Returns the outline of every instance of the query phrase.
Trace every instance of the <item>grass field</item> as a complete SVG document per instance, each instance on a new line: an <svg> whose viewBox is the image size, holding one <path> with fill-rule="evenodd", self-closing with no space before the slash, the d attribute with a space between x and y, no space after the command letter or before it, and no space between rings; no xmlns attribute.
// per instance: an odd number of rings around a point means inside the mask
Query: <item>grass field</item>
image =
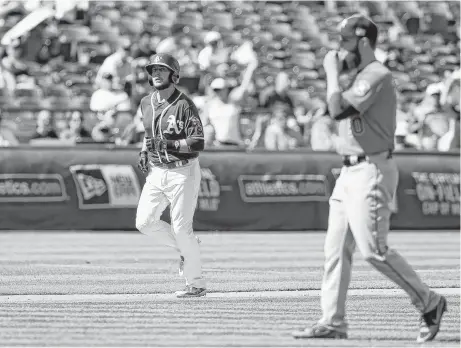
<svg viewBox="0 0 461 348"><path fill-rule="evenodd" d="M320 315L319 291L322 273L324 233L200 233L205 274L209 283L208 297L193 299L177 299L171 294L184 286L177 273L178 256L174 251L155 245L150 238L137 233L3 232L0 237L0 346L60 346L229 347L316 347L320 346L377 347L416 347L415 339L418 328L418 314L404 293L364 262L359 253L355 255L353 277L348 304L349 340L336 341L322 340L293 340L290 334L293 329L313 323ZM408 232L394 231L389 238L390 246L400 251L430 286L445 294L450 304L437 339L424 347L460 347L460 232Z"/></svg>

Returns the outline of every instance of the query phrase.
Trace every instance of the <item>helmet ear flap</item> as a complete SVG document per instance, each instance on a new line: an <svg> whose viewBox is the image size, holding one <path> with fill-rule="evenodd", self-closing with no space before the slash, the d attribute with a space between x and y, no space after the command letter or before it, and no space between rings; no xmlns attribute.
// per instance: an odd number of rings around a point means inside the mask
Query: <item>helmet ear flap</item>
<svg viewBox="0 0 461 348"><path fill-rule="evenodd" d="M170 77L172 83L177 84L178 84L179 80L179 76L175 73L173 72Z"/></svg>

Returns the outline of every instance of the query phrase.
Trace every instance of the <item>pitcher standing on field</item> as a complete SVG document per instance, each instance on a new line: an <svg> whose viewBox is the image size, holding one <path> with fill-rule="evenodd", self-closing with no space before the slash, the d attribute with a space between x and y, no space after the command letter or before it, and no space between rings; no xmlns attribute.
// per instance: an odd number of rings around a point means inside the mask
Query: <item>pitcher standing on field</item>
<svg viewBox="0 0 461 348"><path fill-rule="evenodd" d="M440 328L441 319L446 309L446 299L429 288L401 255L387 245L392 204L398 183L398 169L392 156L396 123L396 96L391 72L376 60L374 53L379 28L369 19L361 15L354 15L344 20L340 25L341 51L329 51L325 57L324 64L327 80L327 99L330 116L339 122L336 143L338 153L343 156L343 166L330 200L329 222L324 249L325 255L324 273L321 294L322 318L314 326L293 333L294 338L347 338L347 326L345 312L346 297L351 277L352 257L356 246L371 265L398 285L409 295L413 304L421 313L420 330L416 341L423 342L433 340ZM342 91L339 84L340 71L356 72L350 88Z"/></svg>

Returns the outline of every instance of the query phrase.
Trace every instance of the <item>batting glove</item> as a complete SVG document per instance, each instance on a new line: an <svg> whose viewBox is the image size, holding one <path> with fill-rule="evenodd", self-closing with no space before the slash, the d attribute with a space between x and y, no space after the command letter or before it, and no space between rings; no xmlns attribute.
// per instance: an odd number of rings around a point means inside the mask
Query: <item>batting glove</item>
<svg viewBox="0 0 461 348"><path fill-rule="evenodd" d="M150 138L151 137L146 137L145 140L146 147L149 152L154 152L155 150L155 148L154 139Z"/></svg>
<svg viewBox="0 0 461 348"><path fill-rule="evenodd" d="M167 148L167 140L160 137L156 137L154 140L154 146L156 151L162 152L166 150Z"/></svg>
<svg viewBox="0 0 461 348"><path fill-rule="evenodd" d="M148 155L147 151L141 151L139 160L138 167L143 173L147 173L149 169L148 166Z"/></svg>

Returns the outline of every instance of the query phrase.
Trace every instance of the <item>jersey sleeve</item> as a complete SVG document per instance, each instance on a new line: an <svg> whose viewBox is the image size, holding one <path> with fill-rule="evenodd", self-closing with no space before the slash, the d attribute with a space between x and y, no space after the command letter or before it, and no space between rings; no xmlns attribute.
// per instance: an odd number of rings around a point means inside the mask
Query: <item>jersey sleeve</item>
<svg viewBox="0 0 461 348"><path fill-rule="evenodd" d="M369 69L363 71L357 75L357 77L349 89L342 93L342 98L361 113L364 113L375 101L379 96L384 80L388 76L379 69Z"/></svg>
<svg viewBox="0 0 461 348"><path fill-rule="evenodd" d="M186 138L195 139L204 139L204 135L203 126L197 109L194 105L190 105L185 111L185 132Z"/></svg>
<svg viewBox="0 0 461 348"><path fill-rule="evenodd" d="M143 104L144 104L147 97L146 96L142 98L139 104L138 108L137 113L140 113L140 118L143 119L144 117L144 113Z"/></svg>

